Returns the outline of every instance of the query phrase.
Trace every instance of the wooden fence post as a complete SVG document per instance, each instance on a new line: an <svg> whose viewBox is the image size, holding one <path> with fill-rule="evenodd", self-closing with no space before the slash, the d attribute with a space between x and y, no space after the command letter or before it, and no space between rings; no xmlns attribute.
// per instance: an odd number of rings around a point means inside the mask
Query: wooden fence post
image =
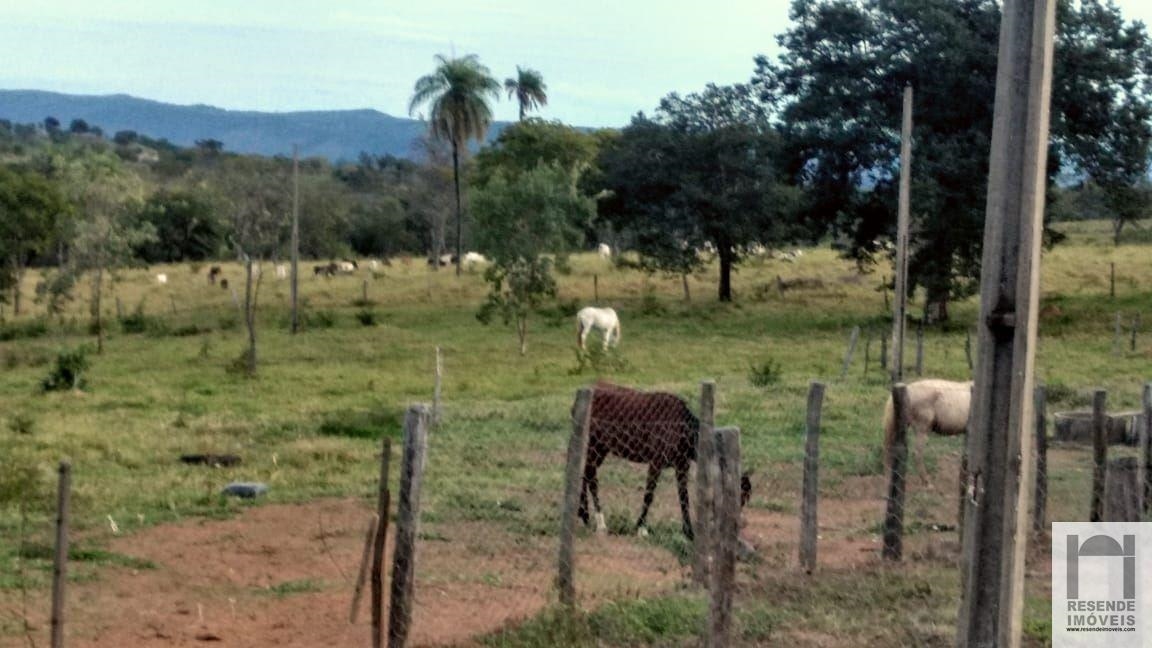
<svg viewBox="0 0 1152 648"><path fill-rule="evenodd" d="M1036 445L1036 471L1033 508L1033 531L1038 534L1046 529L1047 469L1046 389L1043 385L1039 385L1034 388L1034 402Z"/></svg>
<svg viewBox="0 0 1152 648"><path fill-rule="evenodd" d="M913 90L911 84L907 84L903 90L900 160L900 174L898 192L897 237L896 244L893 321L892 334L892 361L890 369L892 383L902 382L904 375L904 343L905 339L908 284L911 164L912 158L912 134Z"/></svg>
<svg viewBox="0 0 1152 648"><path fill-rule="evenodd" d="M385 437L382 442L380 474L378 489L378 506L372 546L371 593L372 647L379 648L383 646L384 629L383 618L383 579L385 546L390 513L390 499L389 480L391 449L391 438Z"/></svg>
<svg viewBox="0 0 1152 648"><path fill-rule="evenodd" d="M1115 298L1116 294L1115 286L1116 284L1115 262L1110 263L1110 298Z"/></svg>
<svg viewBox="0 0 1152 648"><path fill-rule="evenodd" d="M713 559L712 508L714 486L711 479L710 468L716 460L716 451L714 431L715 419L715 381L708 380L701 383L700 409L700 426L697 442L695 509L694 540L694 551L693 576L697 584L707 587L710 582L709 575Z"/></svg>
<svg viewBox="0 0 1152 648"><path fill-rule="evenodd" d="M889 492L884 523L882 557L891 560L902 560L902 545L906 471L908 454L907 443L908 409L906 384L898 383L892 387L892 395L894 410L895 431L889 449L890 475Z"/></svg>
<svg viewBox="0 0 1152 648"><path fill-rule="evenodd" d="M705 643L708 647L719 648L728 646L731 630L732 608L734 589L736 554L739 530L741 465L740 450L740 430L734 426L716 429L713 435L716 448L716 462L719 468L719 479L715 485L714 500L716 515L714 520L715 554L710 591L710 613L708 637Z"/></svg>
<svg viewBox="0 0 1152 648"><path fill-rule="evenodd" d="M846 376L857 345L860 333L860 328L858 325L853 327L850 336L848 347L843 361L842 370L840 375L840 379L843 380Z"/></svg>
<svg viewBox="0 0 1152 648"><path fill-rule="evenodd" d="M588 443L589 429L592 401L594 391L590 388L581 388L577 393L573 412L572 431L569 442L565 475L565 488L561 514L561 526L560 530L557 585L561 604L569 608L575 606L574 559L574 537L581 491L583 487L583 476Z"/></svg>
<svg viewBox="0 0 1152 648"><path fill-rule="evenodd" d="M974 371L973 353L971 335L971 329L966 330L965 349L967 364L970 374Z"/></svg>
<svg viewBox="0 0 1152 648"><path fill-rule="evenodd" d="M924 324L922 319L917 326L916 349L916 354L915 369L917 377L921 377L923 374L924 348Z"/></svg>
<svg viewBox="0 0 1152 648"><path fill-rule="evenodd" d="M1147 519L1149 512L1152 507L1152 382L1144 384L1142 395L1142 425L1138 435L1139 442L1140 478L1143 484L1143 494L1142 507L1143 519Z"/></svg>
<svg viewBox="0 0 1152 648"><path fill-rule="evenodd" d="M431 419L433 427L439 426L441 418L441 400L442 378L442 356L440 346L435 346L435 355L434 386Z"/></svg>
<svg viewBox="0 0 1152 648"><path fill-rule="evenodd" d="M118 321L123 320L123 315L121 298L117 295L115 298L116 317Z"/></svg>
<svg viewBox="0 0 1152 648"><path fill-rule="evenodd" d="M388 643L390 648L402 648L407 645L414 603L415 554L420 512L420 499L427 454L429 407L423 404L409 406L405 422L403 456L401 467L397 512L397 527L395 537L388 630Z"/></svg>
<svg viewBox="0 0 1152 648"><path fill-rule="evenodd" d="M818 524L817 511L818 493L819 440L821 413L825 384L813 380L810 384L807 406L806 438L802 495L800 551L799 556L800 566L810 575L816 568Z"/></svg>
<svg viewBox="0 0 1152 648"><path fill-rule="evenodd" d="M593 277L594 291L594 303L599 304L598 278L598 274L594 273Z"/></svg>
<svg viewBox="0 0 1152 648"><path fill-rule="evenodd" d="M53 570L51 625L51 648L60 648L64 647L65 615L65 593L69 545L69 519L71 466L68 461L61 461L58 468L59 479L58 490L55 547Z"/></svg>
<svg viewBox="0 0 1152 648"><path fill-rule="evenodd" d="M879 359L882 372L883 371L887 371L888 365L888 337L885 335L880 335L880 350Z"/></svg>
<svg viewBox="0 0 1152 648"><path fill-rule="evenodd" d="M1114 330L1113 351L1114 355L1120 355L1122 348L1121 344L1122 328L1122 314L1118 311L1115 316Z"/></svg>
<svg viewBox="0 0 1152 648"><path fill-rule="evenodd" d="M1103 507L1105 494L1107 463L1107 423L1105 411L1106 391L1102 390L1096 390L1093 397L1093 473L1090 514L1090 522L1101 522L1103 518Z"/></svg>
<svg viewBox="0 0 1152 648"><path fill-rule="evenodd" d="M1130 351L1135 352L1137 348L1137 335L1141 322L1141 316L1138 311L1133 318L1131 332Z"/></svg>
<svg viewBox="0 0 1152 648"><path fill-rule="evenodd" d="M867 378L870 361L870 348L872 340L872 334L869 330L865 343L863 370L863 376Z"/></svg>

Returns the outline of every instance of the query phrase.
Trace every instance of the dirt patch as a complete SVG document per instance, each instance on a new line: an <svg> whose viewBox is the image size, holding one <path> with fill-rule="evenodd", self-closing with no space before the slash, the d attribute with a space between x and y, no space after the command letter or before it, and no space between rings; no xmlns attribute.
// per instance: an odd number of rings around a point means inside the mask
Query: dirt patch
<svg viewBox="0 0 1152 648"><path fill-rule="evenodd" d="M198 519L154 528L111 542L111 551L155 562L157 569L104 568L97 581L72 585L69 594L69 646L282 646L369 645L371 632L367 590L357 623L349 623L351 595L371 511L362 500L322 500L300 505L256 506L228 521ZM492 524L460 523L449 526L425 525L418 555L418 579L412 638L414 646L459 643L534 615L555 600L555 539L512 536ZM682 583L681 569L669 552L623 537L587 537L578 542L580 596L588 604L619 595L651 595ZM46 634L46 618L32 620ZM386 565L391 565L391 532Z"/></svg>

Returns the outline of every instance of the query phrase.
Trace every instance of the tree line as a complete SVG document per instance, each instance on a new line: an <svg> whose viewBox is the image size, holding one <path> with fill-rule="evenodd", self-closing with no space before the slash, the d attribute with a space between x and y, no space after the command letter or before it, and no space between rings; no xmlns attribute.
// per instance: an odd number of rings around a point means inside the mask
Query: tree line
<svg viewBox="0 0 1152 648"><path fill-rule="evenodd" d="M647 271L683 275L715 261L720 269L716 297L733 300L731 274L753 249L825 240L865 269L883 259L895 222L902 89L914 88L911 290L922 289L936 319L947 319L949 302L973 293L978 279L999 28L999 5L991 0L793 0L790 29L777 37L781 54L752 61L747 82L667 95L650 114L639 113L622 129L585 130L530 115L548 105L543 75L523 66L502 83L473 55L437 58L433 72L415 81L409 109L428 123L428 135L414 144L411 160L367 154L352 162L300 160L300 252L304 257L385 256L408 252L437 259L451 247L459 261L465 249L477 249L495 260L486 277L491 289L483 316L520 320L554 291L553 271L565 253L607 241L636 252L632 262ZM234 257L288 258L292 159L234 154L216 139L183 148L127 130L108 136L97 126L76 119L66 128L50 116L41 124L0 124L0 295L19 309L19 280L30 265L49 268L40 297L51 302L123 265ZM1148 215L1152 51L1144 25L1126 21L1110 2L1059 2L1049 169L1049 218L1092 216L1112 219L1116 238ZM492 123L492 103L504 93L518 104L520 119L473 153Z"/></svg>

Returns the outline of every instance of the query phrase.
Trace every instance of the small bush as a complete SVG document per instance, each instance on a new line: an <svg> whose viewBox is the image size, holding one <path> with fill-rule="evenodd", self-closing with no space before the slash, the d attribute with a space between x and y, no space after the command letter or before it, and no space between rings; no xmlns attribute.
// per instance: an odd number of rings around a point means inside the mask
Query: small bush
<svg viewBox="0 0 1152 648"><path fill-rule="evenodd" d="M585 350L575 348L577 366L569 371L569 375L579 375L589 368L598 374L610 372L621 372L627 370L630 366L626 359L614 349L605 350L601 344L589 344Z"/></svg>
<svg viewBox="0 0 1152 648"><path fill-rule="evenodd" d="M86 381L83 374L89 368L89 361L87 355L87 351L83 346L72 350L64 350L57 353L56 365L46 378L42 379L41 386L44 391L54 391L84 388Z"/></svg>
<svg viewBox="0 0 1152 648"><path fill-rule="evenodd" d="M167 326L165 322L159 318L145 314L143 308L143 303L140 303L133 312L120 318L119 321L122 332L126 334L148 334L154 336L159 336L164 335L167 331Z"/></svg>
<svg viewBox="0 0 1152 648"><path fill-rule="evenodd" d="M371 411L349 412L342 412L332 415L321 423L317 431L321 435L376 440L387 436L398 439L401 435L402 425L402 417L401 413L379 408Z"/></svg>
<svg viewBox="0 0 1152 648"><path fill-rule="evenodd" d="M8 419L8 428L14 433L18 435L31 435L35 427L35 420L29 415L25 413L15 413Z"/></svg>
<svg viewBox="0 0 1152 648"><path fill-rule="evenodd" d="M766 387L778 383L781 378L782 368L780 363L771 358L758 365L751 366L749 376L749 381L753 386L760 387Z"/></svg>
<svg viewBox="0 0 1152 648"><path fill-rule="evenodd" d="M221 316L218 321L218 328L222 331L230 331L236 329L239 325L239 319L235 316Z"/></svg>
<svg viewBox="0 0 1152 648"><path fill-rule="evenodd" d="M304 328L326 329L334 326L336 322L336 315L332 311L324 310L308 311L301 313L300 321Z"/></svg>
<svg viewBox="0 0 1152 648"><path fill-rule="evenodd" d="M659 316L667 313L667 308L659 301L654 287L648 284L644 289L639 307L639 311L642 315L649 316Z"/></svg>
<svg viewBox="0 0 1152 648"><path fill-rule="evenodd" d="M355 316L361 325L368 327L369 326L376 326L378 323L378 317L376 313L369 309L365 308L356 312Z"/></svg>

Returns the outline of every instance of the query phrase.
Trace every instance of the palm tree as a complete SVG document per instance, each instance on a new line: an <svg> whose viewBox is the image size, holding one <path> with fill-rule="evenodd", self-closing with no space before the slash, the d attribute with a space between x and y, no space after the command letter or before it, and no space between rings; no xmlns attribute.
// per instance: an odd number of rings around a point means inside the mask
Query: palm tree
<svg viewBox="0 0 1152 648"><path fill-rule="evenodd" d="M457 226L456 239L456 274L461 275L462 243L462 208L460 186L459 159L469 139L482 142L492 121L492 113L487 98L499 99L500 84L474 54L454 59L436 55L437 67L434 73L421 77L416 81L408 112L413 115L420 106L427 104L430 133L433 138L447 141L451 144L455 189Z"/></svg>
<svg viewBox="0 0 1152 648"><path fill-rule="evenodd" d="M523 69L517 66L517 77L505 79L504 87L510 99L515 97L519 105L519 120L523 121L528 110L537 110L547 104L547 87L538 71L530 69Z"/></svg>

